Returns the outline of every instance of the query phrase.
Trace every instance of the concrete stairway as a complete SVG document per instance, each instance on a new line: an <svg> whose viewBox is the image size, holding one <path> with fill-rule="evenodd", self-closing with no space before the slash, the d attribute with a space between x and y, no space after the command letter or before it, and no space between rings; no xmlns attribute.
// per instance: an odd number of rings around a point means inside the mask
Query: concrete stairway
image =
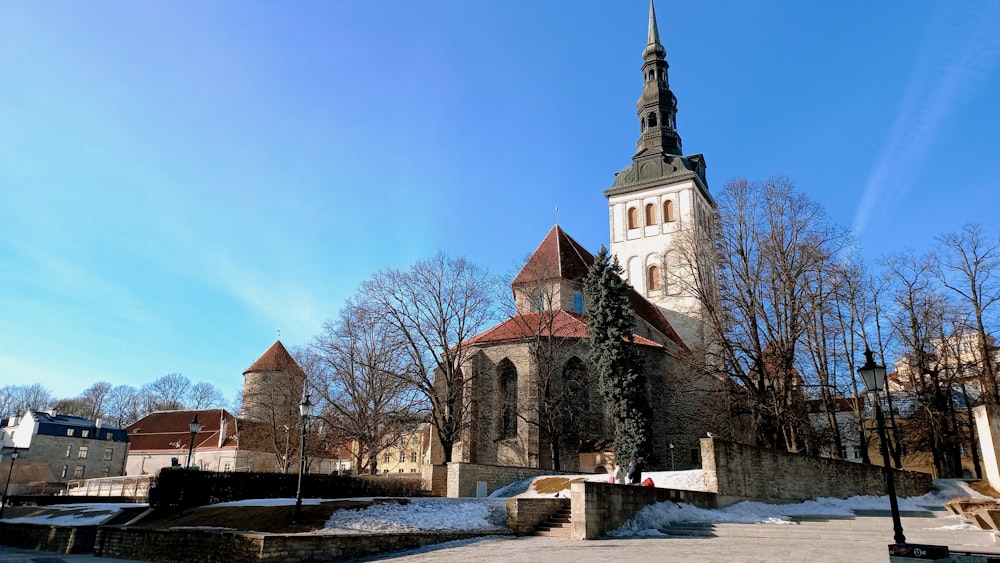
<svg viewBox="0 0 1000 563"><path fill-rule="evenodd" d="M812 517L806 516L793 518L791 523L760 523L752 524L677 522L660 530L664 533L672 536L689 537L726 537L771 538L814 540L833 540L843 542L858 542L893 543L893 526L889 511L859 511L853 516L838 517L822 516ZM973 529L969 526L964 526L959 518L940 511L929 510L918 512L907 512L901 515L901 524L908 543L933 544L977 551L1000 552L1000 547L992 531Z"/></svg>
<svg viewBox="0 0 1000 563"><path fill-rule="evenodd" d="M572 532L571 513L571 508L567 506L558 511L537 527L533 533L536 536L561 537L570 537Z"/></svg>

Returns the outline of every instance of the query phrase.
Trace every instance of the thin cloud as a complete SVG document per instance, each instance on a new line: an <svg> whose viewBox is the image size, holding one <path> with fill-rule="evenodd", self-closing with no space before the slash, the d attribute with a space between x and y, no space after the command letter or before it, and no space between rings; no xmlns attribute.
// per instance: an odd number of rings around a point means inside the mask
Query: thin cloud
<svg viewBox="0 0 1000 563"><path fill-rule="evenodd" d="M895 118L871 171L855 215L854 230L859 236L865 229L877 204L884 208L891 207L906 195L922 168L948 118L976 92L995 70L1000 59L1000 36L996 32L1000 14L1000 3L989 0L972 3L949 3L938 11L929 23L925 44Z"/></svg>

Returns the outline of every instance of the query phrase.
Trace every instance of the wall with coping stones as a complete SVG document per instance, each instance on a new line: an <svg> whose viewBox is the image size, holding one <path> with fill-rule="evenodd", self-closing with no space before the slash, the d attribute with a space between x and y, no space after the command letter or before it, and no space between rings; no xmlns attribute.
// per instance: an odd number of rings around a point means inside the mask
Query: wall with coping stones
<svg viewBox="0 0 1000 563"><path fill-rule="evenodd" d="M193 530L162 530L119 527L102 527L99 532L95 548L96 556L138 559L153 561L181 561L195 563L225 561L234 563L253 562L282 562L293 563L340 558L355 558L479 536L500 534L457 532L428 532L340 535L301 535L261 534L221 531Z"/></svg>
<svg viewBox="0 0 1000 563"><path fill-rule="evenodd" d="M730 504L741 500L756 500L766 502L798 502L819 497L845 498L857 495L886 495L886 486L882 467L834 459L764 449L714 438L702 438L701 452L706 489L718 492L720 505ZM933 487L931 474L912 471L894 470L897 494L901 497L917 496L927 493Z"/></svg>
<svg viewBox="0 0 1000 563"><path fill-rule="evenodd" d="M447 496L451 498L466 497L475 497L477 483L484 480L487 484L487 494L491 494L498 489L524 478L548 475L567 475L573 472L523 467L475 464L459 462L450 462L448 466Z"/></svg>
<svg viewBox="0 0 1000 563"><path fill-rule="evenodd" d="M620 526L645 506L661 502L682 502L704 508L714 508L716 504L716 494L698 491L686 491L635 485L623 485L595 482L576 482L571 484L571 516L572 528L571 537L575 539L595 539Z"/></svg>

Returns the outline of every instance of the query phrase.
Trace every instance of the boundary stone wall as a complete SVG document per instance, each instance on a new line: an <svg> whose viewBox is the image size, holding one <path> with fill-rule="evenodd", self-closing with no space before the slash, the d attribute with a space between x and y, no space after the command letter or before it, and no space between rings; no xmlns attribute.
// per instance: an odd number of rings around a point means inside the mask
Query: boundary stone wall
<svg viewBox="0 0 1000 563"><path fill-rule="evenodd" d="M702 463L706 488L718 493L720 506L743 500L755 500L765 502L798 502L819 497L845 498L857 495L871 495L878 496L886 494L886 486L882 467L840 460L766 449L712 438L701 438ZM893 469L897 493L899 497L919 496L932 490L932 476L927 473Z"/></svg>
<svg viewBox="0 0 1000 563"><path fill-rule="evenodd" d="M94 550L96 556L138 559L153 561L183 561L189 563L210 563L225 561L234 563L255 562L294 563L356 558L450 541L490 535L509 535L509 531L501 534L485 532L426 532L337 535L258 534L226 531L145 529L118 527L101 527Z"/></svg>
<svg viewBox="0 0 1000 563"><path fill-rule="evenodd" d="M75 527L33 524L23 524L0 522L0 543L16 547L68 554L77 553L88 553L93 551L98 530L97 526L79 526Z"/></svg>
<svg viewBox="0 0 1000 563"><path fill-rule="evenodd" d="M704 508L714 508L716 504L716 494L702 491L687 491L635 485L625 485L594 482L576 482L571 484L572 528L571 537L575 539L595 539L620 526L647 505L668 501L681 502Z"/></svg>
<svg viewBox="0 0 1000 563"><path fill-rule="evenodd" d="M464 463L465 462L452 462L448 464L447 497L451 498L466 497L476 497L477 482L483 481L487 482L487 495L516 481L529 477L549 475L563 475L572 474L573 472L534 468Z"/></svg>

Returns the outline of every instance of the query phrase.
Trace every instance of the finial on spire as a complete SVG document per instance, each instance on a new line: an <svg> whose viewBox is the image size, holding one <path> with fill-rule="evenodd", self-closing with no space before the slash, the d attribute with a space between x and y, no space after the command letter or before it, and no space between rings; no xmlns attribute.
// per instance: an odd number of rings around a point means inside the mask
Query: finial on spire
<svg viewBox="0 0 1000 563"><path fill-rule="evenodd" d="M643 56L646 60L651 56L663 59L666 55L666 51L660 42L657 25L653 0L650 0L649 10L648 37L647 45L643 52Z"/></svg>
<svg viewBox="0 0 1000 563"><path fill-rule="evenodd" d="M653 0L650 0L649 7L648 42L649 45L660 44L655 14L655 10Z"/></svg>

